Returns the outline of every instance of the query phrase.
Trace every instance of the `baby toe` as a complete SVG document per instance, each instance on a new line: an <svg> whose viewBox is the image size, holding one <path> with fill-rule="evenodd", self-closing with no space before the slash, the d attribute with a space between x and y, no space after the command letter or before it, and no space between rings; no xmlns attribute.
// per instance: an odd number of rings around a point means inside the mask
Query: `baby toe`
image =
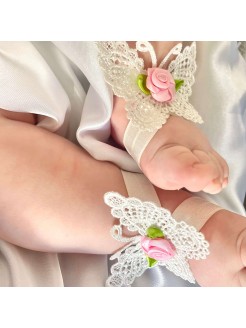
<svg viewBox="0 0 246 328"><path fill-rule="evenodd" d="M203 191L210 194L216 194L220 192L222 190L223 186L220 181L219 179L215 179L215 180L210 182L202 191Z"/></svg>

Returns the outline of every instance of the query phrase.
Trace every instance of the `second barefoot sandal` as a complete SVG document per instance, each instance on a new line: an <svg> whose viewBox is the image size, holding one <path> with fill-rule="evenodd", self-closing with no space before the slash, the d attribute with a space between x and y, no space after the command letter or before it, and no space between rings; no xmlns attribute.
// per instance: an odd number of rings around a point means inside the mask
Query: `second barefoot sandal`
<svg viewBox="0 0 246 328"><path fill-rule="evenodd" d="M135 160L139 166L141 157L144 150L157 131L158 131L171 115L181 116L196 123L203 123L202 119L190 103L189 98L192 92L191 88L194 82L194 75L196 68L196 43L194 42L182 50L182 44L180 43L173 47L157 67L157 58L153 47L150 42L136 42L136 49L130 48L126 42L108 41L110 42L97 42L99 63L104 72L105 79L112 87L114 94L125 99L126 103L127 116L129 123L126 129L123 142L127 151ZM143 59L138 57L138 52L149 52L152 63L152 68L145 69ZM169 62L174 55L176 58Z"/></svg>
<svg viewBox="0 0 246 328"><path fill-rule="evenodd" d="M129 198L126 198L119 194L114 192L106 193L104 197L105 203L112 208L111 211L112 216L119 219L119 224L113 226L111 233L112 237L127 244L127 245L111 256L111 260L118 260L111 268L111 274L107 280L106 285L114 287L129 286L148 269L158 265L164 266L178 276L191 283L195 283L195 279L189 267L188 259L203 260L209 255L209 245L202 233L198 232L211 216L222 208L205 200L198 197L191 197L182 202L175 210L172 214L167 209L162 208L154 188L150 182L141 174L122 171ZM123 235L123 228L127 228L128 232L136 232L136 236L130 237Z"/></svg>

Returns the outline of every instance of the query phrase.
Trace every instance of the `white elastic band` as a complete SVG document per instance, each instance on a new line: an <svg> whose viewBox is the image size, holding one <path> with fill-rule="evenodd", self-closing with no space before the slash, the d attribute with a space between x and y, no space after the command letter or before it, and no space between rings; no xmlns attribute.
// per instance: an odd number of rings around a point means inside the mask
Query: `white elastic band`
<svg viewBox="0 0 246 328"><path fill-rule="evenodd" d="M153 186L150 182L143 174L139 173L135 173L124 171L122 171L122 173L125 184L129 197L136 197L142 200L143 201L147 201L154 202L157 206L161 206L159 199Z"/></svg>
<svg viewBox="0 0 246 328"><path fill-rule="evenodd" d="M205 224L211 216L220 210L222 210L222 208L215 204L211 203L208 201L202 198L198 197L190 197L181 203L175 210L172 214L172 217L177 221L184 221L188 224L194 226L199 232L201 229Z"/></svg>
<svg viewBox="0 0 246 328"><path fill-rule="evenodd" d="M140 167L140 160L143 153L143 152L151 140L158 130L158 129L155 130L150 132L148 131L142 131L137 127L133 125L130 121L125 131L123 142L124 145L129 154L130 154Z"/></svg>

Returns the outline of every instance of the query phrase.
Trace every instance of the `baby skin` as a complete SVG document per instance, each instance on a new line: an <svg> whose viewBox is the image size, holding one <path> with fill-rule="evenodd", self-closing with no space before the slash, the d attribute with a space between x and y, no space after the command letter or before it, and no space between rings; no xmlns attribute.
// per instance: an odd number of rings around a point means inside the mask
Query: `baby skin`
<svg viewBox="0 0 246 328"><path fill-rule="evenodd" d="M110 213L110 208L103 203L103 195L109 191L115 191L127 197L127 193L120 169L111 163L98 161L91 157L79 147L59 136L35 126L35 116L31 114L21 114L0 110L0 156L1 160L0 169L1 188L0 193L0 238L14 244L22 247L39 251L52 252L108 254L113 253L124 245L111 237L109 232L115 222ZM196 261L190 261L190 265L195 278L201 286L246 286L246 218L223 209L211 216L201 229L210 244L210 254L206 260ZM179 204L192 195L184 190L168 191L156 188L161 205L173 212Z"/></svg>
<svg viewBox="0 0 246 328"><path fill-rule="evenodd" d="M158 132L154 136L143 152L140 162L140 167L147 178L157 187L168 190L175 190L185 188L192 192L202 191L213 194L220 192L228 183L229 170L226 162L211 146L208 140L196 124L181 117L171 116ZM124 133L128 124L127 113L125 109L125 99L114 96L114 106L111 120L112 134L117 143L124 147L123 142ZM161 60L166 53L174 46L176 42L151 42L154 48L158 59ZM146 68L150 67L150 59L146 53L139 54L144 60ZM134 46L134 42L129 42L129 46Z"/></svg>
<svg viewBox="0 0 246 328"><path fill-rule="evenodd" d="M79 147L59 136L35 126L35 117L30 114L19 114L0 110L0 156L1 160L0 171L1 186L0 199L0 238L16 245L26 248L40 251L53 252L108 254L113 253L124 245L111 237L109 232L115 222L110 213L110 208L103 203L103 195L109 191L115 191L127 197L127 193L120 169L111 163L98 161L91 157ZM206 260L190 261L190 265L195 278L201 286L246 286L246 221L244 217L226 210L221 210L208 219L201 231L210 244L210 254ZM168 191L156 188L161 205L173 212L179 204L192 195L184 190Z"/></svg>

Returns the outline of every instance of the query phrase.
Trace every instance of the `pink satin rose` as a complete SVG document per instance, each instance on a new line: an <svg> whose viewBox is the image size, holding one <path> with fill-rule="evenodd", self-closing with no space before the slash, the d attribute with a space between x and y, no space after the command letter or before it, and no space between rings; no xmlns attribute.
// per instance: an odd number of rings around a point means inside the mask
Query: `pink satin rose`
<svg viewBox="0 0 246 328"><path fill-rule="evenodd" d="M148 237L142 237L141 242L141 246L143 250L148 256L149 257L159 261L165 261L169 259L175 255L175 251L174 247L168 240L161 238L152 239Z"/></svg>
<svg viewBox="0 0 246 328"><path fill-rule="evenodd" d="M150 90L152 97L156 100L160 102L171 102L176 92L175 89L175 82L170 72L167 70L160 68L148 68L147 72L148 74L146 81L146 85L149 90Z"/></svg>

